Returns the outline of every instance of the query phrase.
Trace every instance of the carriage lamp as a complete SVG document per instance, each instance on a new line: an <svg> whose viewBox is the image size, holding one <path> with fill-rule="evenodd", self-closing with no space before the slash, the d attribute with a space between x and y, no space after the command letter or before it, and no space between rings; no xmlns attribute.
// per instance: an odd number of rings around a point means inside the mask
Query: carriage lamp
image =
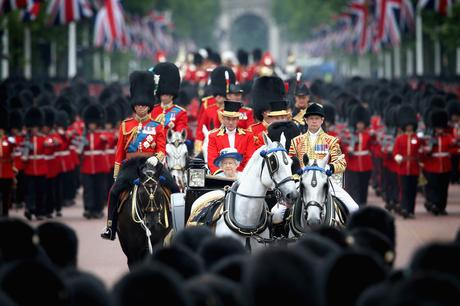
<svg viewBox="0 0 460 306"><path fill-rule="evenodd" d="M189 169L188 170L188 183L189 187L204 187L205 185L205 181L206 169L201 168L199 169L195 169L191 168Z"/></svg>

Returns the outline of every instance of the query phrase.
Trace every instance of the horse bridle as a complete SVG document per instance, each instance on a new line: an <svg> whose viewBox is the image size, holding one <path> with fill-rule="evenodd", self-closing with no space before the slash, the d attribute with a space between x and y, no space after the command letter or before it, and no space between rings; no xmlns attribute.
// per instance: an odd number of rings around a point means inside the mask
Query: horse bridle
<svg viewBox="0 0 460 306"><path fill-rule="evenodd" d="M275 196L278 201L282 198L282 193L279 187L290 181L294 180L292 176L286 178L277 183L273 176L275 172L279 169L279 162L277 157L275 153L280 151L286 153L288 153L286 149L280 147L276 148L265 150L260 151L260 156L263 157L263 163L261 169L260 176L262 174L265 164L267 164L268 171L271 179L275 186L274 190ZM237 192L229 188L228 191L234 194L242 197L251 198L265 198L265 195L261 196L255 196L243 194ZM283 162L288 166L288 160L286 154L283 154Z"/></svg>
<svg viewBox="0 0 460 306"><path fill-rule="evenodd" d="M144 189L147 194L149 199L148 202L147 207L143 209L143 212L152 213L161 212L162 208L160 204L160 206L158 206L155 200L155 195L159 186L160 182L156 180L152 177L147 175L147 179L141 183ZM167 224L163 224L161 219L160 217L159 224L164 227L167 228L169 227L167 215L167 211L165 209L165 223ZM146 186L149 181L152 181L154 184L154 188Z"/></svg>
<svg viewBox="0 0 460 306"><path fill-rule="evenodd" d="M324 173L328 176L327 180L329 185L329 180L330 174L327 170L317 165L315 160L315 163L311 166L306 166L300 169L299 174L302 175L304 173L310 171L314 171L312 180L311 185L312 187L316 187L317 183L316 174L317 171ZM308 209L308 207L318 207L322 213L324 209L324 206L319 203L315 201L311 201L305 204L305 209ZM302 176L301 176L301 180L302 180Z"/></svg>

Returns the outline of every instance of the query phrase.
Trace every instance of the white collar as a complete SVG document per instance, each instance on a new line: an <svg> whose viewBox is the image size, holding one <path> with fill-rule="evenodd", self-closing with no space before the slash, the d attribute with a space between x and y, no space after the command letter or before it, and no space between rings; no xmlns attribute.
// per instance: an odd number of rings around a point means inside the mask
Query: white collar
<svg viewBox="0 0 460 306"><path fill-rule="evenodd" d="M312 136L318 136L318 135L321 130L322 129L317 129L319 130L315 133L314 133L309 130L308 131L309 135Z"/></svg>
<svg viewBox="0 0 460 306"><path fill-rule="evenodd" d="M226 128L225 129L227 134L232 134L230 135L236 134L237 129L236 128L232 131L231 131Z"/></svg>

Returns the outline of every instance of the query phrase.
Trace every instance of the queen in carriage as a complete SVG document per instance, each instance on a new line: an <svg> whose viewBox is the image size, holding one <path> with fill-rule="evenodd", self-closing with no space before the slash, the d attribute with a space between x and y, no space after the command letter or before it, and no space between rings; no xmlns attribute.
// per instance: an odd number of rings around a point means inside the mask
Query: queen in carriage
<svg viewBox="0 0 460 306"><path fill-rule="evenodd" d="M234 148L226 148L221 150L219 155L214 161L214 165L218 167L219 169L215 175L219 177L223 177L231 179L238 179L241 173L237 169L241 162L243 158L242 154L241 154Z"/></svg>

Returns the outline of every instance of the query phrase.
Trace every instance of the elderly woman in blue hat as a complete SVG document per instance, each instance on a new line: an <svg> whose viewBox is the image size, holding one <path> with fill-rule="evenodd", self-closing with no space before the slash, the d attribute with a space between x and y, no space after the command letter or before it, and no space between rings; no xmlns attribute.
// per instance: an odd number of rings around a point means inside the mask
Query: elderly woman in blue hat
<svg viewBox="0 0 460 306"><path fill-rule="evenodd" d="M238 179L239 173L237 170L238 167L243 158L242 154L241 154L234 148L228 147L230 148L225 148L221 150L218 157L214 161L214 165L220 169L216 175L217 176L224 177L232 179Z"/></svg>

